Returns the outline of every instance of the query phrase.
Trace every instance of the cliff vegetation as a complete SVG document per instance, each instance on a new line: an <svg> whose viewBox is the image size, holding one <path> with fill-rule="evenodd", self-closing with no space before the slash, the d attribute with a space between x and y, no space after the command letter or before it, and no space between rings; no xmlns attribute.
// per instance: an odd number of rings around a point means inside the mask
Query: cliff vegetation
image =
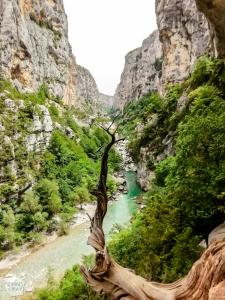
<svg viewBox="0 0 225 300"><path fill-rule="evenodd" d="M19 246L26 242L32 245L41 242L42 238L41 232L47 232L58 231L59 235L67 232L68 223L73 217L76 211L81 208L83 203L94 201L88 190L94 185L97 178L99 167L98 159L101 154L101 148L108 140L108 136L98 125L98 121L86 122L90 117L86 112L64 106L58 97L51 95L46 86L42 85L37 93L21 93L7 81L0 80L0 137L1 143L0 150L0 199L1 203L0 214L0 251L2 256L5 251ZM119 167L121 159L115 151L111 153L110 166L111 172ZM108 184L108 191L110 195L117 187L111 179Z"/></svg>
<svg viewBox="0 0 225 300"><path fill-rule="evenodd" d="M208 233L225 220L224 189L225 171L224 167L225 163L224 141L225 135L225 92L224 88L225 74L224 61L202 57L198 61L192 74L188 80L180 85L169 87L165 97L160 97L156 94L151 94L141 99L136 103L131 103L124 109L126 122L122 120L123 130L130 138L130 149L137 161L142 147L148 145L149 149L148 167L155 172L155 178L149 190L144 197L145 209L137 215L130 228L124 229L112 240L110 249L114 257L123 265L135 270L139 274L149 279L168 283L185 275L202 251L198 243L204 238L208 243ZM172 151L159 160L159 154L165 151L163 141L169 134L172 138ZM179 101L185 96L185 101L181 111ZM137 124L143 124L140 131Z"/></svg>

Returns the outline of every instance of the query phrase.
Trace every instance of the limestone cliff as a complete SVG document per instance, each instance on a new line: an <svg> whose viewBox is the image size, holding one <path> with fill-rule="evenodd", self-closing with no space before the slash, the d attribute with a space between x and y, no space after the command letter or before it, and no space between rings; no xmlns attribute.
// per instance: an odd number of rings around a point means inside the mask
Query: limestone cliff
<svg viewBox="0 0 225 300"><path fill-rule="evenodd" d="M215 56L219 49L225 49L221 44L223 32L223 18L220 12L224 6L220 1L216 4L212 1L190 0L186 1L178 0L155 0L156 15L158 30L152 33L143 43L142 47L134 50L127 54L123 73L115 94L115 106L122 109L127 102L135 100L152 91L157 91L161 94L165 94L165 89L167 85L181 82L185 80L189 75L197 58L204 54ZM168 132L166 136L162 139L161 149L157 155L152 152L153 145L149 144L141 148L137 167L138 179L143 189L147 190L154 176L154 172L149 169L148 163L149 159L156 163L172 153L173 149L173 132ZM178 113L186 106L187 97L184 94L179 101L177 109ZM198 6L206 15L198 10ZM206 17L210 20L211 26Z"/></svg>
<svg viewBox="0 0 225 300"><path fill-rule="evenodd" d="M57 114L65 110L62 101L67 105L86 110L90 106L92 114L98 112L102 107L101 102L104 107L110 105L111 98L100 93L93 77L89 71L77 64L72 52L68 39L67 19L62 0L0 0L0 154L1 158L0 167L0 203L11 197L17 198L34 183L34 174L39 168L41 157L48 147L54 129L60 130L70 137L74 138L73 130L68 126L58 124L55 119L54 111ZM48 86L49 92L43 84L44 83Z"/></svg>
<svg viewBox="0 0 225 300"><path fill-rule="evenodd" d="M11 79L16 86L21 90L30 91L36 90L44 82L48 84L51 92L61 98L63 97L65 88L68 82L68 67L71 53L67 33L67 19L64 11L63 2L60 0L49 0L45 1L33 0L1 0L0 3L1 10L0 20L1 28L0 26L1 47L0 58L1 74L4 78Z"/></svg>
<svg viewBox="0 0 225 300"><path fill-rule="evenodd" d="M51 93L60 98L64 98L64 103L81 107L86 100L91 101L98 101L100 95L95 82L89 71L77 65L68 40L68 30L67 19L62 0L48 0L44 1L36 0L0 0L0 77L11 80L16 87L20 90L29 92L37 90L43 82L48 85Z"/></svg>
<svg viewBox="0 0 225 300"><path fill-rule="evenodd" d="M0 203L12 197L17 198L28 188L33 184L33 174L30 170L32 164L36 172L40 164L40 155L46 150L49 145L54 128L53 121L48 108L47 105L39 104L35 104L22 98L22 93L20 99L15 99L8 89L0 92L0 158Z"/></svg>
<svg viewBox="0 0 225 300"><path fill-rule="evenodd" d="M172 0L156 0L156 12L158 29L163 50L163 62L162 79L161 84L165 85L176 82L182 81L187 78L197 58L204 54L214 54L214 47L212 38L210 32L209 25L205 16L197 8L195 0L184 1L180 0L176 1Z"/></svg>
<svg viewBox="0 0 225 300"><path fill-rule="evenodd" d="M86 108L91 107L92 111L96 112L104 110L111 107L113 104L113 96L110 96L100 93L94 78L89 70L77 64L73 55L71 55L69 65L69 74L68 83L65 90L64 97L64 103L70 106L75 106L81 108Z"/></svg>
<svg viewBox="0 0 225 300"><path fill-rule="evenodd" d="M196 0L197 5L199 9L203 12L208 19L210 23L211 35L214 40L215 43L216 55L220 57L224 57L225 55L225 30L224 32L225 24L225 2L222 0L212 1L214 0Z"/></svg>
<svg viewBox="0 0 225 300"><path fill-rule="evenodd" d="M95 80L89 70L79 65L74 64L74 70L71 74L72 74L71 79L72 80L71 84L71 88L67 89L70 91L73 90L73 95L66 97L65 103L71 105L75 104L80 107L83 105L91 107L94 112L100 111L104 108L111 107L113 102L113 97L100 93L96 84Z"/></svg>
<svg viewBox="0 0 225 300"><path fill-rule="evenodd" d="M103 108L108 109L112 107L114 103L114 97L112 96L101 93L99 93L99 102L100 104Z"/></svg>
<svg viewBox="0 0 225 300"><path fill-rule="evenodd" d="M195 0L181 1L183 0L156 0L156 12L158 31L153 32L143 43L142 47L128 53L126 57L124 70L121 76L121 80L117 88L115 95L115 106L121 108L129 101L139 98L148 92L157 90L163 94L165 86L169 83L173 83L182 81L188 77L197 58L204 54L214 55L214 43L207 19L197 8Z"/></svg>
<svg viewBox="0 0 225 300"><path fill-rule="evenodd" d="M83 103L92 101L95 102L98 100L99 96L99 92L95 81L93 77L89 71L85 68L76 64L75 59L74 57L71 57L70 66L69 79L69 83L66 88L65 95L66 95L64 99L65 103L69 105L75 105L81 107Z"/></svg>
<svg viewBox="0 0 225 300"><path fill-rule="evenodd" d="M123 72L121 76L121 80L116 90L114 98L115 98L115 103L117 107L122 108L128 101L138 99L143 95L149 93L150 90L157 90L159 85L161 74L162 76L162 54L158 31L154 31L148 38L143 41L142 47L136 49L128 53L125 60L125 66Z"/></svg>

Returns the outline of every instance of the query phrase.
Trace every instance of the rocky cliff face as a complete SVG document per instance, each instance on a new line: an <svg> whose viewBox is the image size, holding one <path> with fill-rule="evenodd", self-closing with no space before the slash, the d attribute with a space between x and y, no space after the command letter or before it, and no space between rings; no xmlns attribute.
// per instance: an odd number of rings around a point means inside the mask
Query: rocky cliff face
<svg viewBox="0 0 225 300"><path fill-rule="evenodd" d="M101 111L102 108L111 107L113 101L113 97L100 93L96 84L95 80L89 70L79 65L75 65L75 74L74 78L75 94L75 103L79 104L80 108L84 102L86 105L91 107L93 111Z"/></svg>
<svg viewBox="0 0 225 300"><path fill-rule="evenodd" d="M98 101L99 97L99 92L92 76L89 71L77 65L68 40L67 18L64 9L63 0L48 0L44 1L36 0L0 0L0 76L11 80L16 87L21 90L30 92L36 90L43 82L48 85L51 93L60 98L64 98L64 102L69 105L82 106L85 100L92 101Z"/></svg>
<svg viewBox="0 0 225 300"><path fill-rule="evenodd" d="M208 22L204 14L199 11L194 0L183 1L181 0L176 1L172 0L156 0L156 12L158 29L163 50L163 64L161 84L166 85L169 83L180 82L187 78L197 58L204 54L214 54L214 48L212 36L211 36Z"/></svg>
<svg viewBox="0 0 225 300"><path fill-rule="evenodd" d="M31 186L33 182L33 178L31 170L31 164L37 170L40 163L40 159L39 156L46 150L49 145L51 136L54 128L53 121L46 105L36 104L31 103L23 99L14 99L8 90L5 90L0 93L0 158L0 203L4 202L6 198L4 197L19 197L22 192Z"/></svg>
<svg viewBox="0 0 225 300"><path fill-rule="evenodd" d="M118 108L122 109L127 102L135 100L152 91L157 91L161 94L164 94L166 85L182 82L188 77L193 68L195 62L200 55L207 54L213 56L221 49L225 49L218 41L223 39L221 36L225 33L221 30L223 27L223 18L220 11L223 9L223 1L216 1L219 3L213 5L212 1L190 0L186 1L178 0L156 0L156 13L158 30L148 37L143 43L142 47L134 50L127 54L124 70L121 76L121 80L117 88L115 95L115 104ZM162 149L157 157L152 151L152 145L147 145L140 150L139 161L137 167L138 179L143 189L147 190L154 176L154 172L149 169L148 162L150 158L155 164L173 152L173 132L171 132L162 140ZM178 113L185 107L187 99L185 95L179 101L177 109ZM196 1L198 6L205 14L204 14L197 9ZM206 17L211 21L211 26Z"/></svg>
<svg viewBox="0 0 225 300"><path fill-rule="evenodd" d="M158 31L154 31L148 38L143 41L142 47L136 49L130 52L126 55L125 62L125 66L123 72L121 76L121 80L118 86L114 97L116 106L122 108L128 101L138 99L143 95L149 93L150 90L157 90L159 85L161 74L162 76L162 55L161 44L159 40L159 36Z"/></svg>
<svg viewBox="0 0 225 300"><path fill-rule="evenodd" d="M142 47L128 53L126 57L125 66L122 74L121 79L115 94L115 103L117 107L122 108L128 102L136 99L151 91L157 90L162 93L164 92L164 87L169 83L181 82L188 77L197 58L204 54L214 55L214 43L207 19L197 8L195 0L181 1L183 0L156 0L156 11L158 30L149 36L143 43Z"/></svg>
<svg viewBox="0 0 225 300"><path fill-rule="evenodd" d="M202 11L209 21L211 26L211 35L214 39L215 43L216 55L220 57L224 57L225 55L225 30L224 32L225 24L225 3L223 0L219 0L215 1L211 0L203 1L205 0L196 0L197 5L200 11Z"/></svg>
<svg viewBox="0 0 225 300"><path fill-rule="evenodd" d="M0 154L1 158L0 165L0 203L5 201L5 197L18 197L33 184L34 173L39 169L40 157L47 150L54 129L59 129L70 137L75 137L72 129L67 126L62 126L55 122L54 116L58 106L59 112L64 110L61 100L66 104L80 108L85 108L89 105L94 113L101 109L101 103L108 105L108 98L112 102L111 98L99 92L95 80L89 71L77 64L68 40L67 29L67 20L62 0L0 0ZM48 84L49 92L45 90L43 83ZM44 93L45 100L41 99Z"/></svg>
<svg viewBox="0 0 225 300"><path fill-rule="evenodd" d="M112 106L114 97L103 94L99 92L97 85L94 78L88 69L76 64L75 57L71 54L69 65L69 76L67 85L65 90L64 97L64 103L70 106L75 106L81 108L85 106L91 106L94 111L96 112L103 109L108 108Z"/></svg>
<svg viewBox="0 0 225 300"><path fill-rule="evenodd" d="M106 109L108 109L112 107L114 103L114 96L107 95L102 93L100 93L99 96L99 102L102 107Z"/></svg>
<svg viewBox="0 0 225 300"><path fill-rule="evenodd" d="M4 78L11 79L16 86L21 90L30 91L36 90L43 82L47 83L52 93L62 98L68 82L68 67L71 53L67 35L67 19L64 11L63 2L60 0L49 0L45 1L33 0L0 0L1 11L0 22L1 49L0 56L1 74Z"/></svg>
<svg viewBox="0 0 225 300"><path fill-rule="evenodd" d="M72 57L70 62L69 83L66 89L66 92L65 103L69 105L75 105L81 107L83 102L94 102L94 103L98 100L99 96L99 92L95 81L93 77L89 71L85 68L76 64L75 62L75 58Z"/></svg>

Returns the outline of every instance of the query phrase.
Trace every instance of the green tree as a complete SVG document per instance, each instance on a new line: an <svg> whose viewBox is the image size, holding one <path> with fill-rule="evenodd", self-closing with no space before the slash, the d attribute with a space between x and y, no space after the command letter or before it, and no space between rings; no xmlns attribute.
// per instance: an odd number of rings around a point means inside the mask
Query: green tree
<svg viewBox="0 0 225 300"><path fill-rule="evenodd" d="M39 205L39 200L37 196L31 189L30 191L26 192L23 198L23 200L20 206L21 210L25 212L33 214L39 211L41 211L42 208L40 204Z"/></svg>
<svg viewBox="0 0 225 300"><path fill-rule="evenodd" d="M82 204L86 202L90 202L91 198L91 196L89 192L85 186L81 186L81 187L76 188L72 194L71 196L71 200L76 204L78 204L80 205L80 209L83 209Z"/></svg>
<svg viewBox="0 0 225 300"><path fill-rule="evenodd" d="M36 187L38 195L39 195L40 201L50 215L56 214L57 213L61 210L62 206L59 190L57 182L58 181L46 179L42 179L38 184L38 186Z"/></svg>

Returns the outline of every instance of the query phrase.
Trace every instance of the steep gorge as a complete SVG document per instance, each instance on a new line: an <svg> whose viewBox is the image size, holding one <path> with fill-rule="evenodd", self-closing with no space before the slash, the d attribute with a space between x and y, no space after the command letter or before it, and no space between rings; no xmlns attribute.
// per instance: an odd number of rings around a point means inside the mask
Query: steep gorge
<svg viewBox="0 0 225 300"><path fill-rule="evenodd" d="M5 251L10 250L26 242L33 243L39 243L42 238L40 233L60 230L61 225L64 233L68 223L76 211L75 207L79 202L92 200L88 190L97 173L97 150L107 139L101 129L95 126L95 119L100 114L104 115L105 111L112 104L112 97L100 93L93 77L87 69L77 64L68 39L67 18L62 0L49 0L45 1L33 0L0 0L0 256L4 255ZM110 189L114 189L116 183L112 180Z"/></svg>
<svg viewBox="0 0 225 300"><path fill-rule="evenodd" d="M159 37L162 48L162 55L157 56L160 47L154 48L157 38L149 46L150 51L146 50L144 42L142 47L130 52L126 57L125 66L115 97L116 105L122 112L122 116L119 121L121 133L129 139L129 148L138 165L138 177L143 188L150 191L144 196L145 209L133 221L130 228L122 229L112 242L110 250L106 247L102 223L108 205L103 183L97 186L98 192L97 196L98 204L91 226L88 242L96 251L95 264L93 268L82 267L81 271L86 280L95 291L109 293L113 299L130 299L172 300L179 299L212 300L223 299L225 279L224 274L224 234L216 236L214 240L210 238L210 232L218 225L224 226L225 217L224 186L225 175L224 171L225 103L224 24L225 5L223 1L196 1L203 14L197 8L195 1L166 1L156 1L156 8ZM213 247L221 250L218 259L211 264L211 260L216 252ZM161 57L161 69L157 73L156 64ZM142 52L153 53L147 61ZM207 250L202 249L201 239L204 239ZM154 281L165 282L175 282L171 284L159 284ZM115 142L115 135L111 134L112 139L110 146ZM99 182L103 181L105 177L100 176ZM154 32L150 37L158 36ZM216 271L215 266L220 266Z"/></svg>
<svg viewBox="0 0 225 300"><path fill-rule="evenodd" d="M115 106L122 110L130 102L134 102L146 95L157 92L161 95L165 95L168 86L184 82L190 75L198 58L203 55L208 55L212 57L221 56L223 47L221 44L223 40L222 34L223 30L223 4L219 3L211 5L207 5L200 1L190 0L186 1L160 0L156 0L155 5L158 30L152 33L143 43L142 47L129 52L126 57L125 64L121 79L114 96ZM148 161L150 160L156 163L173 153L173 139L174 133L171 129L167 135L162 138L161 149L156 156L151 150L152 144L147 144L140 149L138 161L138 175L139 181L143 189L147 190L149 185L154 177L154 172L148 166ZM177 114L185 109L188 100L185 91L180 97L177 103ZM142 130L140 125L136 131ZM216 36L220 34L220 38ZM220 25L218 20L221 20Z"/></svg>
<svg viewBox="0 0 225 300"><path fill-rule="evenodd" d="M33 178L32 174L24 174L27 167L29 172L29 165L30 161L28 157L37 154L41 156L49 146L53 132L63 126L54 121L54 113L63 115L65 111L63 104L77 109L80 113L97 115L98 112L103 110L112 103L112 97L100 93L93 77L87 69L77 64L68 39L67 18L64 9L63 1L57 0L40 1L36 0L9 0L0 0L0 7L0 105L1 111L0 122L1 156L2 160L0 169L1 179L1 198L7 195L16 195L25 190L32 184ZM7 169L15 179L10 188L5 179ZM67 125L67 134L73 136L72 130ZM20 168L22 156L24 165ZM10 122L14 123L14 128L10 127ZM17 154L22 148L24 153ZM39 165L39 156L37 165Z"/></svg>
<svg viewBox="0 0 225 300"><path fill-rule="evenodd" d="M112 254L120 262L150 280L168 282L184 276L201 253L199 243L201 239L208 239L208 234L224 217L224 180L225 176L224 127L225 69L223 60L213 59L216 55L223 57L222 31L223 19L218 16L223 7L219 0L213 11L214 2L206 6L200 0L197 5L203 12L198 11L195 1L156 0L156 7L158 30L152 33L143 43L142 47L128 53L124 71L115 96L116 106L122 110L121 133L130 140L129 148L138 165L138 175L142 188L147 191L153 187L143 198L145 208L133 221L130 228L121 229L109 247ZM53 216L58 215L61 221L67 221L74 212L74 204L94 200L90 194L97 178L99 152L109 139L82 108L90 106L98 111L99 102L107 102L109 98L99 94L95 81L88 70L77 65L71 51L67 36L67 25L62 1L55 0L41 1L10 1L0 0L1 16L1 64L0 99L0 138L1 142L0 189L1 212L0 239L2 252L26 240L34 242L39 231L66 231L65 222L59 223ZM148 282L128 270L120 268L107 254L103 232L95 229L100 219L96 217L92 224L92 243L97 250L97 266L91 272L85 268L86 279L98 290L113 293L116 299L173 299L216 299L224 295L224 242L212 244L185 279L178 283L167 286ZM69 285L70 290L76 289L90 295L83 283L78 282L75 277L73 285ZM113 151L110 162L110 172L118 168L120 160ZM204 281L199 282L199 265L204 272ZM68 288L56 294L56 299L62 299ZM110 179L107 192L111 192L116 188ZM16 17L9 23L9 14ZM105 182L103 196L107 199ZM195 285L195 289L189 289L190 283ZM211 273L206 270L211 263ZM25 193L33 185L33 191ZM51 286L50 295L55 290ZM167 291L175 289L175 294Z"/></svg>
<svg viewBox="0 0 225 300"><path fill-rule="evenodd" d="M121 80L115 94L115 106L122 108L128 102L139 98L144 95L156 90L163 94L166 85L181 82L189 76L195 62L197 58L204 54L208 54L214 56L215 51L214 42L214 35L211 33L208 22L204 14L199 11L194 0L183 1L163 0L157 0L155 4L156 6L156 14L158 30L152 33L143 43L142 47L128 53L126 59L124 70L121 76Z"/></svg>

